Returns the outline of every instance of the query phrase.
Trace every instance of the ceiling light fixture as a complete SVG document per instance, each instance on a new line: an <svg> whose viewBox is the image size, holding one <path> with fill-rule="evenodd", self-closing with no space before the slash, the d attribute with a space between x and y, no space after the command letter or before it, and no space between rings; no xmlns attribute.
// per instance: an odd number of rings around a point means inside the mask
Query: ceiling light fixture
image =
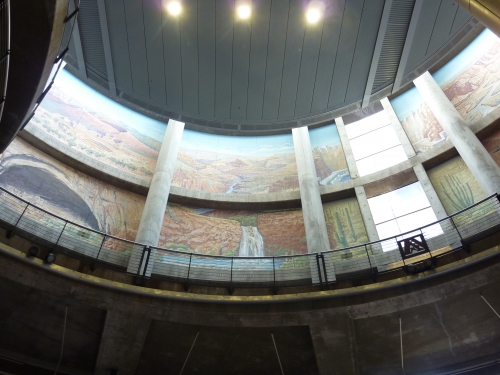
<svg viewBox="0 0 500 375"><path fill-rule="evenodd" d="M172 1L167 4L167 9L170 14L174 16L178 16L181 13L182 9L181 4L177 1Z"/></svg>
<svg viewBox="0 0 500 375"><path fill-rule="evenodd" d="M250 17L251 13L251 8L248 4L244 4L237 7L237 15L242 19L246 19Z"/></svg>
<svg viewBox="0 0 500 375"><path fill-rule="evenodd" d="M307 21L312 24L315 23L317 23L321 17L321 13L320 9L315 7L312 7L308 9L306 15Z"/></svg>

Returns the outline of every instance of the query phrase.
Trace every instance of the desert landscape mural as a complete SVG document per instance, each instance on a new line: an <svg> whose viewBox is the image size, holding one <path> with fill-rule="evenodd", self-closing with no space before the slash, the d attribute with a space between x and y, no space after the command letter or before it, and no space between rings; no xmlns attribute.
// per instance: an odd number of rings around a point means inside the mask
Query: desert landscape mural
<svg viewBox="0 0 500 375"><path fill-rule="evenodd" d="M427 171L429 177L448 215L450 215L467 207L485 198L485 194L461 157L458 156L442 164Z"/></svg>
<svg viewBox="0 0 500 375"><path fill-rule="evenodd" d="M467 123L472 124L485 116L500 105L500 39L490 31L486 29L467 47L448 63L435 73L433 77L442 88L447 97L451 101Z"/></svg>
<svg viewBox="0 0 500 375"><path fill-rule="evenodd" d="M368 238L357 199L355 198L351 198L324 204L323 207L331 249L339 249L359 245L368 242Z"/></svg>
<svg viewBox="0 0 500 375"><path fill-rule="evenodd" d="M291 134L268 136L231 136L215 135L185 130L181 142L172 185L188 189L217 193L238 194L256 194L279 193L294 191L299 189L293 142Z"/></svg>
<svg viewBox="0 0 500 375"><path fill-rule="evenodd" d="M309 130L309 134L318 181L318 184L323 186L349 180L350 176L347 168L347 164L336 126L334 123L320 128Z"/></svg>
<svg viewBox="0 0 500 375"><path fill-rule="evenodd" d="M468 124L472 124L485 116L500 105L500 40L488 30L485 30L465 49L433 75L434 78ZM413 88L390 101L416 152L421 153L447 140L447 135L419 93L417 89Z"/></svg>
<svg viewBox="0 0 500 375"><path fill-rule="evenodd" d="M27 126L25 130L35 129L50 137L54 143L68 146L72 156L78 159L81 154L128 174L150 179L154 171L158 154L166 128L165 124L142 115L123 106L99 93L64 70L59 73L52 88L45 97L33 118Z"/></svg>
<svg viewBox="0 0 500 375"><path fill-rule="evenodd" d="M98 180L66 166L62 163L39 151L21 139L16 138L0 157L0 186L35 205L52 213L81 225L125 239L134 240L136 235L145 201L145 197L113 186Z"/></svg>
<svg viewBox="0 0 500 375"><path fill-rule="evenodd" d="M200 254L232 256L272 256L302 254L307 252L305 237L305 229L301 210L292 210L271 212L267 211L258 212L199 208L188 207L169 203L167 208L160 239L160 246L176 250Z"/></svg>

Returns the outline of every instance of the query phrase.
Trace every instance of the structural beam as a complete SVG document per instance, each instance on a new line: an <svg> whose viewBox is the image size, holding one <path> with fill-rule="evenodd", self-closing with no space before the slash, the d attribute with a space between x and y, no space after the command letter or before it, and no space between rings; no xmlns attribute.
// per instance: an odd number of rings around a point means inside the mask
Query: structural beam
<svg viewBox="0 0 500 375"><path fill-rule="evenodd" d="M424 0L416 0L411 19L405 42L394 83L393 85L392 92L396 92L400 89L402 81L408 60L409 56L415 37L418 23L421 13L423 6Z"/></svg>
<svg viewBox="0 0 500 375"><path fill-rule="evenodd" d="M80 73L83 78L87 78L87 74L86 69L82 45L79 28L78 18L76 18L72 36L72 38L75 48L77 61L78 63L78 68ZM74 0L69 0L69 13L71 14L75 9L75 5Z"/></svg>
<svg viewBox="0 0 500 375"><path fill-rule="evenodd" d="M105 1L103 0L97 0L101 29L104 51L107 73L109 88L110 92L112 96L116 96L116 87L112 57L110 42Z"/></svg>
<svg viewBox="0 0 500 375"><path fill-rule="evenodd" d="M362 108L368 106L370 97L372 92L375 79L385 37L393 0L386 0L379 28L377 39L370 69L363 99L362 104Z"/></svg>

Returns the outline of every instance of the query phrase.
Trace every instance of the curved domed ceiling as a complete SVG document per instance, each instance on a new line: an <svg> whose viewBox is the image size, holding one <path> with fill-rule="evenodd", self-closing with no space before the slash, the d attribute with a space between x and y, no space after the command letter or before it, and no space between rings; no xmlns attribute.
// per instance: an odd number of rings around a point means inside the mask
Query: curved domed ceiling
<svg viewBox="0 0 500 375"><path fill-rule="evenodd" d="M109 95L127 104L194 125L203 130L223 132L274 131L298 126L324 123L377 99L377 91L388 95L396 88L414 78L414 69L428 69L427 64L471 30L470 15L451 0L321 0L325 7L324 17L316 24L307 24L305 15L309 0L252 0L252 16L245 20L235 17L235 0L182 0L183 11L177 19L165 12L165 0L81 0L78 26L67 58L71 71L81 78L94 81Z"/></svg>

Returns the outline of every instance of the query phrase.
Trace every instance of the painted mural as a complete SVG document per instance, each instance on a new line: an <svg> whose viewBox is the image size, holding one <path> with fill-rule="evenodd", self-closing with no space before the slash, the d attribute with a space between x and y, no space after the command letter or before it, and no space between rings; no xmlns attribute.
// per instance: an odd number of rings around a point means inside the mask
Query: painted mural
<svg viewBox="0 0 500 375"><path fill-rule="evenodd" d="M429 177L447 213L450 215L467 207L485 198L485 194L461 157L458 156L442 164L427 171Z"/></svg>
<svg viewBox="0 0 500 375"><path fill-rule="evenodd" d="M418 154L423 152L446 141L448 137L446 133L433 114L430 108L424 101L422 97L416 88L413 88L392 100L391 103L416 153Z"/></svg>
<svg viewBox="0 0 500 375"><path fill-rule="evenodd" d="M368 242L368 238L357 199L355 198L351 198L343 200L325 204L324 203L323 208L331 249L339 249L359 245Z"/></svg>
<svg viewBox="0 0 500 375"><path fill-rule="evenodd" d="M442 88L448 98L455 106L467 123L471 124L485 116L500 105L500 39L490 31L486 29L465 49L432 76Z"/></svg>
<svg viewBox="0 0 500 375"><path fill-rule="evenodd" d="M351 179L347 168L347 164L336 125L332 124L319 128L309 130L309 134L316 171L319 185L323 186L345 181Z"/></svg>
<svg viewBox="0 0 500 375"><path fill-rule="evenodd" d="M223 136L184 130L181 142L172 185L183 188L214 193L241 194L256 194L281 193L298 190L299 187L292 134L268 136Z"/></svg>
<svg viewBox="0 0 500 375"><path fill-rule="evenodd" d="M99 93L63 69L57 77L55 83L42 102L35 115L26 128L29 131L37 131L49 137L51 141L68 147L73 157L77 158L81 155L87 156L125 173L143 178L150 179L154 171L159 150L166 128L165 124L142 115L123 106Z"/></svg>
<svg viewBox="0 0 500 375"><path fill-rule="evenodd" d="M192 252L199 254L233 256L273 256L302 254L307 253L303 215L301 210L274 211L265 211L259 212L195 208L169 203L167 208L160 239L160 246L179 251Z"/></svg>
<svg viewBox="0 0 500 375"><path fill-rule="evenodd" d="M75 170L39 151L21 139L16 138L0 157L0 185L20 197L43 209L74 222L118 237L134 241L145 201L145 197L114 187Z"/></svg>
<svg viewBox="0 0 500 375"><path fill-rule="evenodd" d="M486 138L482 141L483 146L485 147L497 164L498 165L500 166L500 130L498 130Z"/></svg>

